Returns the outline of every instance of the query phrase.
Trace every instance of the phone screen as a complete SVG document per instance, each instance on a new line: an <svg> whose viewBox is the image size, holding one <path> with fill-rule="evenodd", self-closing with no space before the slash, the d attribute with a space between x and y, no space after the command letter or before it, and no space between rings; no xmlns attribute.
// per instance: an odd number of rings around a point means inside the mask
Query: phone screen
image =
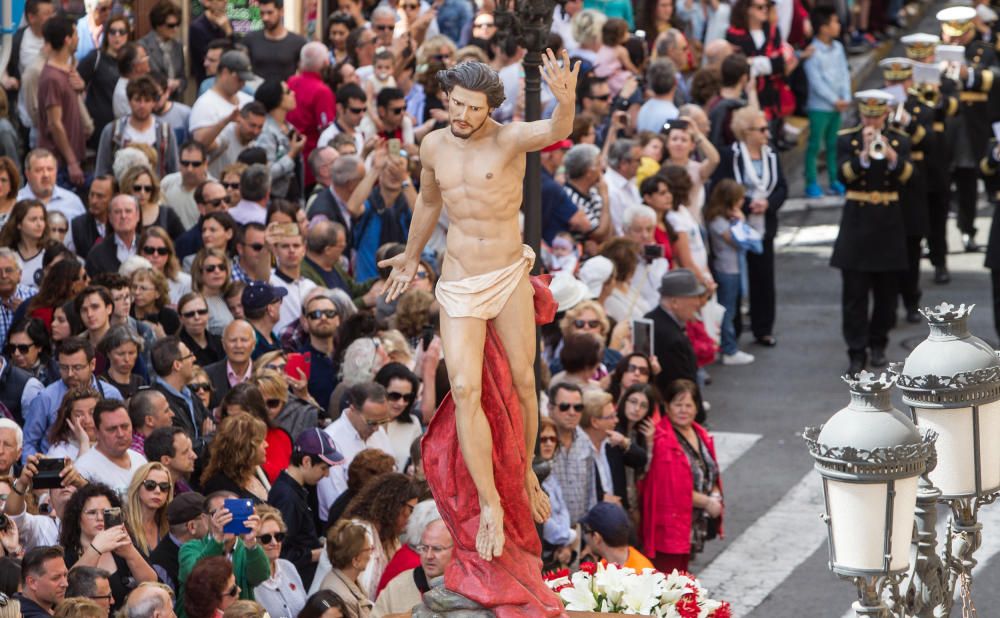
<svg viewBox="0 0 1000 618"><path fill-rule="evenodd" d="M632 327L633 347L634 351L647 355L647 357L653 357L653 324L651 320L643 318L641 319L634 319L632 322Z"/></svg>
<svg viewBox="0 0 1000 618"><path fill-rule="evenodd" d="M237 498L235 499L224 499L224 507L232 514L233 518L223 529L223 533L240 534L245 534L251 531L246 527L245 523L249 516L254 513L253 501L249 499Z"/></svg>

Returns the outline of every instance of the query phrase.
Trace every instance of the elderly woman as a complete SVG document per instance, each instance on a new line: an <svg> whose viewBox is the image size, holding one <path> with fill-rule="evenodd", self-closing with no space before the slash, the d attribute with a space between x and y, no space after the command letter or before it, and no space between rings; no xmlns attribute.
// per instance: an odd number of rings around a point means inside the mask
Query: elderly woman
<svg viewBox="0 0 1000 618"><path fill-rule="evenodd" d="M195 356L197 364L204 367L225 358L225 352L222 345L221 337L207 330L209 319L209 311L208 304L204 296L198 292L189 292L180 298L177 307L181 328L179 336Z"/></svg>
<svg viewBox="0 0 1000 618"><path fill-rule="evenodd" d="M593 9L584 9L574 15L571 22L572 36L578 46L575 56L592 66L596 63L598 51L602 43L602 32L604 24L608 18L604 13Z"/></svg>
<svg viewBox="0 0 1000 618"><path fill-rule="evenodd" d="M107 368L100 377L117 388L125 400L129 399L138 389L146 384L146 380L141 376L133 373L138 358L143 349L144 341L130 326L123 324L112 327L99 342L97 348L98 353L107 359Z"/></svg>
<svg viewBox="0 0 1000 618"><path fill-rule="evenodd" d="M50 239L56 242L64 243L69 230L69 221L62 212L53 210L47 213L47 221L50 233Z"/></svg>
<svg viewBox="0 0 1000 618"><path fill-rule="evenodd" d="M170 300L170 294L167 280L163 273L153 268L139 268L130 275L130 282L134 300L131 314L137 319L149 323L158 338L177 334L181 325L177 312L167 306Z"/></svg>
<svg viewBox="0 0 1000 618"><path fill-rule="evenodd" d="M644 250L631 281L631 287L648 306L655 307L660 303L659 288L662 277L669 269L670 265L665 257L657 251L645 248L656 244L655 235L658 217L654 209L645 205L627 207L623 215L623 227L624 237L632 240Z"/></svg>
<svg viewBox="0 0 1000 618"><path fill-rule="evenodd" d="M687 571L691 555L700 552L705 540L721 534L723 507L720 474L712 436L695 421L697 386L689 380L676 380L669 384L665 395L666 413L656 427L651 465L642 487L642 528L646 555L651 557L656 569L668 574L674 570Z"/></svg>
<svg viewBox="0 0 1000 618"><path fill-rule="evenodd" d="M322 581L321 589L334 591L344 602L347 610L346 618L368 618L374 605L359 579L367 571L376 547L372 538L364 525L344 519L332 527L327 534L326 553L332 568Z"/></svg>
<svg viewBox="0 0 1000 618"><path fill-rule="evenodd" d="M715 179L732 178L746 187L744 206L747 222L763 235L763 253L746 255L749 287L751 329L758 344L772 347L778 342L773 334L775 315L776 291L774 268L774 240L778 227L777 213L787 197L788 188L778 155L768 144L768 125L766 115L758 108L747 106L733 113L732 126L738 141L721 152L722 161L715 175Z"/></svg>
<svg viewBox="0 0 1000 618"><path fill-rule="evenodd" d="M141 254L149 261L152 266L166 277L169 289L169 306L176 307L180 298L191 291L191 275L182 270L173 241L168 233L162 227L153 226L145 229L140 237L139 244Z"/></svg>
<svg viewBox="0 0 1000 618"><path fill-rule="evenodd" d="M283 616L297 616L306 604L306 591L299 574L295 567L290 561L280 558L287 531L287 527L280 512L271 506L258 506L256 512L260 519L257 531L257 539L269 560L271 577L254 588L254 599L267 610L268 615L276 617Z"/></svg>

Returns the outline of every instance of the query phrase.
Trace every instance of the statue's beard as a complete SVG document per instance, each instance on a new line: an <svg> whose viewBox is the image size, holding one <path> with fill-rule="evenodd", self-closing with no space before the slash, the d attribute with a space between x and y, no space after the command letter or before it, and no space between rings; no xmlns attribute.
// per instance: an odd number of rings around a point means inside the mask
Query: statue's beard
<svg viewBox="0 0 1000 618"><path fill-rule="evenodd" d="M489 117L487 117L477 126L472 127L466 131L456 130L455 121L450 122L450 126L453 136L463 139L468 139L484 126Z"/></svg>

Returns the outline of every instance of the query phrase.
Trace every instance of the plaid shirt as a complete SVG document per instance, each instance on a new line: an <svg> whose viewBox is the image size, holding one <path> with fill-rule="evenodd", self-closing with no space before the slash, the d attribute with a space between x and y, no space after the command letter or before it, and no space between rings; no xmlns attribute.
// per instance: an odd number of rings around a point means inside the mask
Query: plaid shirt
<svg viewBox="0 0 1000 618"><path fill-rule="evenodd" d="M12 319L15 311L9 307L8 302L0 302L0 344L5 345L10 327L12 326ZM24 301L34 296L37 292L36 288L22 286L18 285L11 298Z"/></svg>
<svg viewBox="0 0 1000 618"><path fill-rule="evenodd" d="M239 259L238 255L232 259L232 281L240 280L248 285L258 280L252 278L244 271L240 265Z"/></svg>
<svg viewBox="0 0 1000 618"><path fill-rule="evenodd" d="M560 446L553 460L552 471L561 486L564 502L569 513L570 523L574 525L597 503L594 450L588 437L582 429L577 426L572 444L566 449Z"/></svg>

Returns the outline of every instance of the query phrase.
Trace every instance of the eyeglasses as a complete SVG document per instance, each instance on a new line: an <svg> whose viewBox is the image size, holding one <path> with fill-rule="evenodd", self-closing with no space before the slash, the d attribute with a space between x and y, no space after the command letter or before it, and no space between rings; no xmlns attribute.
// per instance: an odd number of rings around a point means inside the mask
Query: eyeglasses
<svg viewBox="0 0 1000 618"><path fill-rule="evenodd" d="M207 200L203 203L207 206L210 206L216 208L220 207L225 202L225 198L217 198L215 199Z"/></svg>
<svg viewBox="0 0 1000 618"><path fill-rule="evenodd" d="M263 243L243 243L243 246L247 247L251 249L256 252L262 251L265 246Z"/></svg>
<svg viewBox="0 0 1000 618"><path fill-rule="evenodd" d="M554 436L543 436L538 439L540 444L551 443L557 443L558 439Z"/></svg>
<svg viewBox="0 0 1000 618"><path fill-rule="evenodd" d="M307 313L307 318L314 320L318 320L324 317L328 319L333 319L338 317L338 312L334 309L318 310L318 309Z"/></svg>
<svg viewBox="0 0 1000 618"><path fill-rule="evenodd" d="M225 266L221 264L208 264L202 266L202 271L208 273L212 273L217 271L225 271Z"/></svg>
<svg viewBox="0 0 1000 618"><path fill-rule="evenodd" d="M109 593L105 595L98 595L86 597L95 601L109 601L109 602L113 601L113 595Z"/></svg>
<svg viewBox="0 0 1000 618"><path fill-rule="evenodd" d="M611 94L610 93L596 96L592 95L587 95L587 99L588 98L596 100L607 101L611 99Z"/></svg>
<svg viewBox="0 0 1000 618"><path fill-rule="evenodd" d="M353 114L361 114L365 112L366 110L367 109L363 107L359 108L348 107L348 111Z"/></svg>
<svg viewBox="0 0 1000 618"><path fill-rule="evenodd" d="M268 399L264 402L268 408L278 408L283 406L283 403L281 399L273 398L275 399Z"/></svg>
<svg viewBox="0 0 1000 618"><path fill-rule="evenodd" d="M186 167L199 167L203 164L203 160L189 160L181 159L180 162L181 166ZM223 185L229 187L224 182ZM238 183L235 185L238 186Z"/></svg>
<svg viewBox="0 0 1000 618"><path fill-rule="evenodd" d="M234 584L225 594L224 596L235 598L238 594L240 589L238 585Z"/></svg>
<svg viewBox="0 0 1000 618"><path fill-rule="evenodd" d="M637 373L643 376L648 376L650 372L649 367L632 364L630 363L627 367L627 372L632 373Z"/></svg>
<svg viewBox="0 0 1000 618"><path fill-rule="evenodd" d="M189 389L196 392L200 391L204 391L209 392L212 388L209 383L191 383L187 385Z"/></svg>
<svg viewBox="0 0 1000 618"><path fill-rule="evenodd" d="M203 316L208 315L209 311L206 307L203 309L197 309L181 313L181 316L188 319L194 318L196 316Z"/></svg>
<svg viewBox="0 0 1000 618"><path fill-rule="evenodd" d="M158 482L150 480L145 480L142 484L143 488L148 491L153 491L158 488L161 492L166 493L170 490L170 483L166 482Z"/></svg>
<svg viewBox="0 0 1000 618"><path fill-rule="evenodd" d="M389 113L395 115L402 114L405 110L405 106L401 107L395 108L389 108Z"/></svg>
<svg viewBox="0 0 1000 618"><path fill-rule="evenodd" d="M8 343L5 348L5 354L12 355L15 351L25 356L36 344L18 344Z"/></svg>
<svg viewBox="0 0 1000 618"><path fill-rule="evenodd" d="M103 509L91 509L82 512L82 515L92 519L103 518Z"/></svg>
<svg viewBox="0 0 1000 618"><path fill-rule="evenodd" d="M231 182L233 183L221 182L222 186L227 190L239 189L239 182ZM182 160L182 164L186 165L193 162L183 162ZM190 165L196 167L201 164L200 162L196 165Z"/></svg>
<svg viewBox="0 0 1000 618"><path fill-rule="evenodd" d="M578 329L589 328L594 329L599 328L601 324L600 320L586 320L578 319L573 322L574 326Z"/></svg>
<svg viewBox="0 0 1000 618"><path fill-rule="evenodd" d="M151 185L133 185L133 191L137 192L152 193L155 188Z"/></svg>
<svg viewBox="0 0 1000 618"><path fill-rule="evenodd" d="M273 534L264 534L257 536L258 541L263 545L267 545L271 544L273 539L273 543L281 543L285 540L286 536L286 532L278 532Z"/></svg>
<svg viewBox="0 0 1000 618"><path fill-rule="evenodd" d="M421 544L414 547L418 554L433 554L437 555L452 548L453 545L444 546L428 545Z"/></svg>
<svg viewBox="0 0 1000 618"><path fill-rule="evenodd" d="M68 233L68 228L60 227L51 227L50 230L51 233L61 234L65 234Z"/></svg>
<svg viewBox="0 0 1000 618"><path fill-rule="evenodd" d="M116 28L108 29L108 33L111 35L125 36L129 34L128 30Z"/></svg>
<svg viewBox="0 0 1000 618"><path fill-rule="evenodd" d="M412 402L416 396L412 393L405 394L391 391L386 394L388 400L392 402L396 402L402 399L403 400L408 403Z"/></svg>
<svg viewBox="0 0 1000 618"><path fill-rule="evenodd" d="M170 29L178 28L180 24L178 23L180 22L164 22L163 26Z"/></svg>
<svg viewBox="0 0 1000 618"><path fill-rule="evenodd" d="M430 56L431 60L436 62L443 63L453 56L449 53L445 54L434 54Z"/></svg>
<svg viewBox="0 0 1000 618"><path fill-rule="evenodd" d="M571 410L577 413L582 413L584 406L582 403L572 404L563 402L556 405L557 408L562 412L567 412Z"/></svg>
<svg viewBox="0 0 1000 618"><path fill-rule="evenodd" d="M166 256L170 253L168 247L159 247L145 246L142 250L145 255L155 255Z"/></svg>

